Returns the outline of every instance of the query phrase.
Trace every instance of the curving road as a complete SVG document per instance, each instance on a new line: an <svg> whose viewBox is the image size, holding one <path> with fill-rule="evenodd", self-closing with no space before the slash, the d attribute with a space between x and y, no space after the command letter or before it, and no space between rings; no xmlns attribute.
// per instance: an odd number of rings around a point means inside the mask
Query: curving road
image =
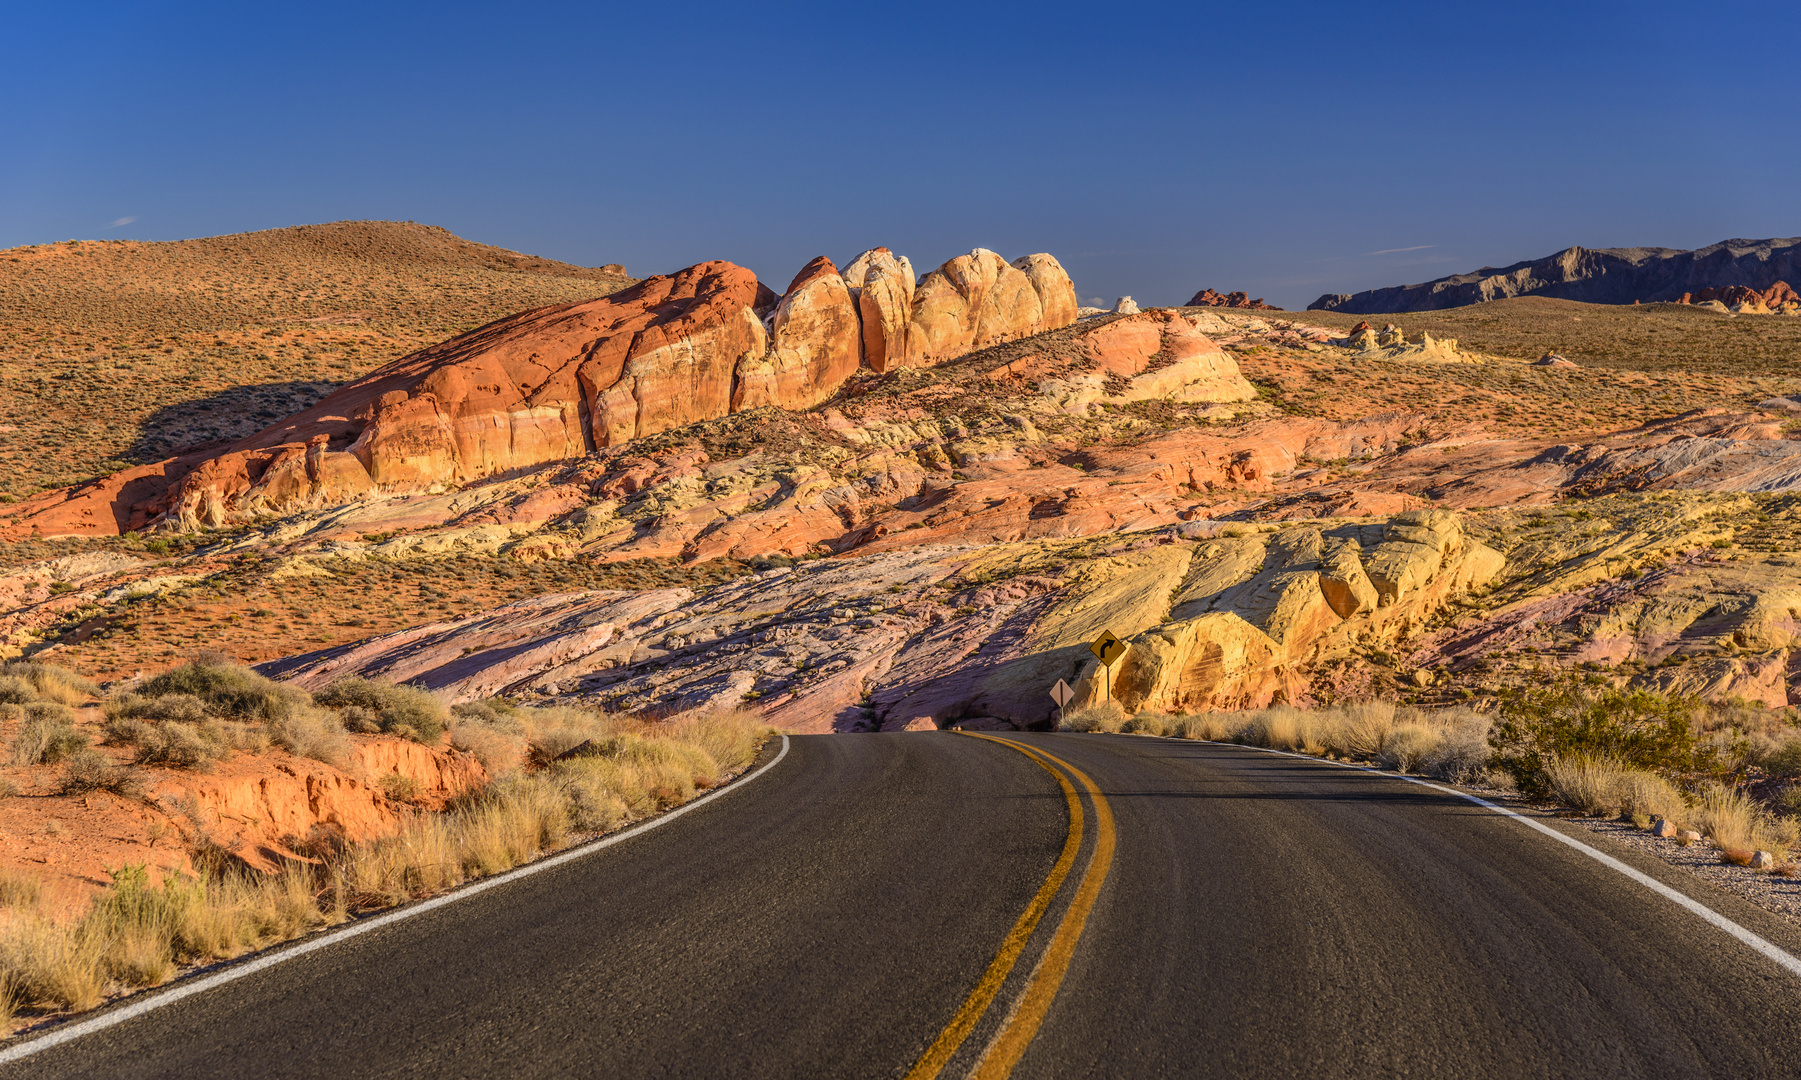
<svg viewBox="0 0 1801 1080"><path fill-rule="evenodd" d="M1458 797L1395 778L1230 746L1117 736L915 734L794 737L785 757L691 812L600 851L382 926L62 1043L14 1043L0 1077L722 1076L787 1077L1801 1076L1801 976L1783 966L1801 938L1787 922L1585 832L1545 823L1657 879L1775 947L1763 953L1586 852Z"/></svg>

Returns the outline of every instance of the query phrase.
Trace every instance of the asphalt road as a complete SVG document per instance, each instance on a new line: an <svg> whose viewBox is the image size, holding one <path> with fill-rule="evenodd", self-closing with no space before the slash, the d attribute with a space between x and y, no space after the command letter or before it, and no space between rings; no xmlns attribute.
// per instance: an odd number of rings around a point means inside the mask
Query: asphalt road
<svg viewBox="0 0 1801 1080"><path fill-rule="evenodd" d="M1119 736L1015 735L1008 741L1056 756L1054 762L968 734L795 737L786 758L748 784L654 830L583 858L357 936L0 1067L0 1077L899 1077L907 1075L1053 1077L1537 1076L1801 1077L1801 979L1699 917L1590 857L1469 802L1395 779L1234 747ZM1793 954L1801 940L1785 921L1572 827L1571 834L1662 880Z"/></svg>

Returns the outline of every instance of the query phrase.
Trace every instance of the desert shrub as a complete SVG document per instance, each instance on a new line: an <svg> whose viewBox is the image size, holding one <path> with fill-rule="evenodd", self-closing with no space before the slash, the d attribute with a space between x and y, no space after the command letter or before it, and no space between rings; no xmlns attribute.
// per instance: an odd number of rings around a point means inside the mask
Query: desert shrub
<svg viewBox="0 0 1801 1080"><path fill-rule="evenodd" d="M139 694L127 692L109 699L102 704L106 730L111 733L116 723L129 720L140 720L152 723L172 722L198 724L207 721L213 715L206 702L192 694L174 693L160 697L147 697Z"/></svg>
<svg viewBox="0 0 1801 1080"><path fill-rule="evenodd" d="M508 732L482 723L454 719L450 728L451 745L454 749L472 754L491 777L516 770L523 765L528 746L523 735Z"/></svg>
<svg viewBox="0 0 1801 1080"><path fill-rule="evenodd" d="M226 756L230 748L220 724L216 720L200 725L180 723L143 724L134 742L136 749L135 762L139 764L166 765L182 768L207 768L215 761Z"/></svg>
<svg viewBox="0 0 1801 1080"><path fill-rule="evenodd" d="M1178 716L1172 724L1172 735L1183 739L1211 741L1229 741L1233 730L1226 720L1219 714L1212 713L1187 716Z"/></svg>
<svg viewBox="0 0 1801 1080"><path fill-rule="evenodd" d="M305 692L272 680L220 654L203 654L188 663L144 682L135 692L142 697L159 698L175 695L187 695L204 702L211 713L224 718L279 722L310 703Z"/></svg>
<svg viewBox="0 0 1801 1080"><path fill-rule="evenodd" d="M1562 804L1593 816L1612 817L1620 812L1621 802L1619 794L1621 777L1630 770L1615 759L1582 755L1554 757L1544 763L1544 777L1552 797Z"/></svg>
<svg viewBox="0 0 1801 1080"><path fill-rule="evenodd" d="M592 739L643 726L629 717L615 716L597 710L571 706L518 707L510 719L517 722L528 743L530 759L533 763L544 764Z"/></svg>
<svg viewBox="0 0 1801 1080"><path fill-rule="evenodd" d="M19 794L19 786L8 778L0 777L0 799L10 798Z"/></svg>
<svg viewBox="0 0 1801 1080"><path fill-rule="evenodd" d="M1337 756L1360 760L1376 759L1396 722L1396 709L1392 702L1372 701L1350 704L1335 710L1337 721L1326 730L1326 749Z"/></svg>
<svg viewBox="0 0 1801 1080"><path fill-rule="evenodd" d="M378 783L385 797L398 802L414 802L421 796L422 786L417 779L396 772L387 774L379 778Z"/></svg>
<svg viewBox="0 0 1801 1080"><path fill-rule="evenodd" d="M1642 770L1633 769L1624 771L1617 781L1615 795L1622 816L1641 824L1647 824L1654 819L1666 818L1674 822L1684 822L1687 818L1689 809L1687 801L1676 785L1664 777Z"/></svg>
<svg viewBox="0 0 1801 1080"><path fill-rule="evenodd" d="M1724 785L1710 781L1701 787L1691 817L1694 827L1717 844L1723 851L1748 853L1755 850L1769 850L1783 860L1796 845L1799 824L1792 819L1778 820L1771 818L1753 798Z"/></svg>
<svg viewBox="0 0 1801 1080"><path fill-rule="evenodd" d="M294 709L285 718L268 724L268 733L274 744L297 756L308 758L341 768L347 767L353 759L352 747L335 717L327 711L308 706Z"/></svg>
<svg viewBox="0 0 1801 1080"><path fill-rule="evenodd" d="M1083 732L1102 732L1115 733L1121 730L1127 718L1123 710L1116 702L1107 701L1099 704L1064 711L1057 727L1060 731Z"/></svg>
<svg viewBox="0 0 1801 1080"><path fill-rule="evenodd" d="M218 720L212 716L206 703L193 695L177 693L151 698L128 692L106 701L104 728L108 744L135 746L137 763L202 769L234 750L260 751L268 747L271 739L259 726Z"/></svg>
<svg viewBox="0 0 1801 1080"><path fill-rule="evenodd" d="M350 705L338 711L338 718L346 731L361 734L379 734L382 730L381 719L379 713L359 705Z"/></svg>
<svg viewBox="0 0 1801 1080"><path fill-rule="evenodd" d="M20 1005L73 1009L90 1009L99 1003L105 987L105 978L101 971L95 939L40 915L0 921L0 982L12 1007Z"/></svg>
<svg viewBox="0 0 1801 1080"><path fill-rule="evenodd" d="M101 693L98 685L77 673L56 665L34 661L11 661L0 664L0 677L22 680L31 686L37 697L67 705L77 705Z"/></svg>
<svg viewBox="0 0 1801 1080"><path fill-rule="evenodd" d="M1460 714L1450 720L1437 744L1423 755L1419 763L1419 771L1425 775L1448 783L1463 784L1477 783L1487 778L1492 758L1492 751L1488 742L1489 720L1477 714L1460 709Z"/></svg>
<svg viewBox="0 0 1801 1080"><path fill-rule="evenodd" d="M63 773L58 791L64 795L77 795L105 791L127 798L135 798L142 793L142 782L135 770L127 766L117 766L105 755L95 750L87 749L76 753L69 761Z"/></svg>
<svg viewBox="0 0 1801 1080"><path fill-rule="evenodd" d="M1234 733L1232 741L1284 751L1297 751L1304 745L1310 732L1304 730L1304 718L1300 710L1284 705L1274 705L1267 708L1244 714L1242 724Z"/></svg>
<svg viewBox="0 0 1801 1080"><path fill-rule="evenodd" d="M1773 741L1769 750L1761 756L1760 764L1774 776L1789 778L1794 777L1801 777L1801 735L1793 735L1780 741Z"/></svg>
<svg viewBox="0 0 1801 1080"><path fill-rule="evenodd" d="M10 704L21 705L32 703L38 699L35 689L30 682L20 677L0 674L0 705Z"/></svg>
<svg viewBox="0 0 1801 1080"><path fill-rule="evenodd" d="M651 727L650 735L692 744L702 749L715 765L715 772L737 773L752 763L758 750L774 730L757 713L747 710L728 710L708 713L691 713Z"/></svg>
<svg viewBox="0 0 1801 1080"><path fill-rule="evenodd" d="M1384 767L1403 772L1416 772L1427 755L1437 748L1442 739L1441 731L1420 723L1403 723L1393 728L1384 740L1378 759Z"/></svg>
<svg viewBox="0 0 1801 1080"><path fill-rule="evenodd" d="M351 676L337 680L314 696L314 701L321 705L336 708L358 708L374 719L380 731L426 743L436 743L445 733L448 711L442 701L423 688L399 685Z"/></svg>
<svg viewBox="0 0 1801 1080"><path fill-rule="evenodd" d="M1171 717L1161 713L1141 711L1123 722L1120 730L1125 733L1141 734L1166 737L1174 730L1174 723Z"/></svg>
<svg viewBox="0 0 1801 1080"><path fill-rule="evenodd" d="M483 701L468 701L453 705L450 711L453 719L475 721L490 726L497 726L503 723L503 714L490 703Z"/></svg>
<svg viewBox="0 0 1801 1080"><path fill-rule="evenodd" d="M1541 688L1524 690L1501 703L1500 720L1490 735L1497 767L1511 776L1528 798L1550 798L1554 792L1547 770L1552 760L1582 757L1615 761L1629 768L1663 772L1685 772L1703 768L1706 763L1692 720L1699 705L1692 699L1640 690L1591 689L1572 679Z"/></svg>
<svg viewBox="0 0 1801 1080"><path fill-rule="evenodd" d="M55 764L63 761L88 746L90 741L87 736L74 729L74 712L64 704L53 702L36 702L24 707L24 714L14 740L12 760L15 765Z"/></svg>

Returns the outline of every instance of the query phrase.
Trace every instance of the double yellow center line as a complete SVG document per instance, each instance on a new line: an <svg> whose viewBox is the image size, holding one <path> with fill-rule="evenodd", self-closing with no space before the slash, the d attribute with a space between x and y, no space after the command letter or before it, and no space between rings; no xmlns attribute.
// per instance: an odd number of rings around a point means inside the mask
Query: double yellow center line
<svg viewBox="0 0 1801 1080"><path fill-rule="evenodd" d="M1053 754L1012 741L965 732L1027 755L1055 778L1065 796L1070 821L1065 844L1053 868L956 1014L909 1072L905 1080L931 1080L939 1075L989 1009L1074 865L1084 835L1085 817L1082 800L1068 777L1073 777L1088 793L1094 809L1096 840L1085 874L1017 1002L970 1075L973 1080L1001 1080L1008 1076L1035 1036L1058 991L1090 913L1109 872L1116 842L1114 820L1106 799L1087 775Z"/></svg>

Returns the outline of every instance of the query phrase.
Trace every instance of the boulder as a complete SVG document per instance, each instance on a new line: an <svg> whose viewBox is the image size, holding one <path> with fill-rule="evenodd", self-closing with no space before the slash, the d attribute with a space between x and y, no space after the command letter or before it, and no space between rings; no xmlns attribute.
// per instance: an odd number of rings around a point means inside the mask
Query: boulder
<svg viewBox="0 0 1801 1080"><path fill-rule="evenodd" d="M858 257L847 271L848 279L857 282L857 301L861 324L863 362L876 372L885 372L902 363L906 354L906 338L913 306L916 282L912 266L904 256L895 256L885 248L877 248ZM860 278L855 274L859 264L862 268Z"/></svg>
<svg viewBox="0 0 1801 1080"><path fill-rule="evenodd" d="M1749 866L1752 870L1767 871L1774 869L1776 862L1775 858L1771 852L1760 850L1753 853Z"/></svg>
<svg viewBox="0 0 1801 1080"><path fill-rule="evenodd" d="M905 339L904 365L927 366L1040 331L1045 314L1036 289L1026 275L987 249L979 249L951 260L918 282Z"/></svg>
<svg viewBox="0 0 1801 1080"><path fill-rule="evenodd" d="M1358 545L1347 540L1341 540L1328 550L1322 558L1319 573L1319 586L1326 601L1342 620L1374 611L1379 604L1379 595L1364 570Z"/></svg>
<svg viewBox="0 0 1801 1080"><path fill-rule="evenodd" d="M1675 823L1667 819L1659 819L1651 826L1651 831L1654 836L1661 838L1674 838L1678 832Z"/></svg>
<svg viewBox="0 0 1801 1080"><path fill-rule="evenodd" d="M1064 269L1054 257L1046 253L1035 253L1014 260L1013 267L1021 271L1033 285L1042 306L1042 317L1038 327L1039 331L1061 328L1077 321L1078 304L1073 284Z"/></svg>
<svg viewBox="0 0 1801 1080"><path fill-rule="evenodd" d="M1391 606L1438 574L1445 561L1462 551L1464 540L1459 517L1452 510L1408 511L1390 518L1383 540L1365 563L1366 574L1377 595L1379 606Z"/></svg>
<svg viewBox="0 0 1801 1080"><path fill-rule="evenodd" d="M858 368L862 352L861 325L844 280L828 257L821 256L811 261L798 273L775 309L766 362L757 345L758 334L751 334L744 357L750 361L756 382L747 382L741 377L731 402L732 412L767 405L792 410L807 409L829 398Z"/></svg>
<svg viewBox="0 0 1801 1080"><path fill-rule="evenodd" d="M1131 296L1122 296L1118 300L1114 309L1114 313L1130 315L1138 314L1140 309Z"/></svg>

